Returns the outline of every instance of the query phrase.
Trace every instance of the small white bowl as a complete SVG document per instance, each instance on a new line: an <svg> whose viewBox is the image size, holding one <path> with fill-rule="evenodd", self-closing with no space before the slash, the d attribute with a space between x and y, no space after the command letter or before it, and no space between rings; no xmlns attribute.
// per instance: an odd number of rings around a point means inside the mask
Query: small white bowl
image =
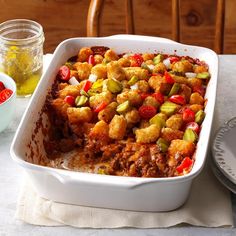
<svg viewBox="0 0 236 236"><path fill-rule="evenodd" d="M0 126L0 132L2 132L9 124L12 119L15 106L16 94L16 86L15 82L12 78L5 74L1 72L0 73L0 81L3 82L4 86L7 88L12 90L13 92L11 96L4 102L0 104L0 115L1 119Z"/></svg>

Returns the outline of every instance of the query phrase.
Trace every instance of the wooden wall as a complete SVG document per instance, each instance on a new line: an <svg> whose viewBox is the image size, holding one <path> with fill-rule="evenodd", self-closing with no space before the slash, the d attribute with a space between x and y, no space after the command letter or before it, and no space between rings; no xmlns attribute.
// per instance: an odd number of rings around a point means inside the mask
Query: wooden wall
<svg viewBox="0 0 236 236"><path fill-rule="evenodd" d="M26 18L35 20L42 24L44 28L46 40L45 45L45 52L53 52L57 44L66 38L73 37L86 36L86 17L90 0L0 0L1 5L0 12L0 22L10 19L17 18ZM215 27L216 0L180 0L180 42L213 48L214 33ZM171 0L133 0L135 23L135 34L158 36L171 38L172 34L171 29ZM100 35L103 36L115 34L125 33L124 4L124 0L105 0L105 4L102 16L101 25L101 30ZM235 15L236 9L236 0L226 0L225 19L224 42L224 53L229 54L236 53L236 19Z"/></svg>

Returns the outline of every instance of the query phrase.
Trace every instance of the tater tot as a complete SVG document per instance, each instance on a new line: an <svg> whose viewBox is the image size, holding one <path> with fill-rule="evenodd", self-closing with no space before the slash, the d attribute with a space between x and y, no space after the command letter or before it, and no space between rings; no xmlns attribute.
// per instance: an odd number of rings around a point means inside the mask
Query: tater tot
<svg viewBox="0 0 236 236"><path fill-rule="evenodd" d="M204 98L198 93L196 92L191 94L189 103L192 104L196 104L203 105L204 103Z"/></svg>
<svg viewBox="0 0 236 236"><path fill-rule="evenodd" d="M148 53L144 53L143 52L142 57L144 61L150 60L153 60L154 56L154 54Z"/></svg>
<svg viewBox="0 0 236 236"><path fill-rule="evenodd" d="M193 71L193 67L192 63L191 63L187 60L182 60L177 62L173 64L172 65L172 69L173 71L182 73L191 72Z"/></svg>
<svg viewBox="0 0 236 236"><path fill-rule="evenodd" d="M117 79L115 80L121 81L125 79L126 77L125 73L123 69L117 61L115 62L111 62L107 64L107 75L108 79Z"/></svg>
<svg viewBox="0 0 236 236"><path fill-rule="evenodd" d="M80 95L80 86L78 85L69 85L67 86L63 89L58 92L58 97L63 98L64 98L69 95L74 97L78 97L76 96Z"/></svg>
<svg viewBox="0 0 236 236"><path fill-rule="evenodd" d="M95 65L93 68L92 66L91 73L92 74L93 74L97 76L97 79L103 79L107 78L107 66L103 64L99 64Z"/></svg>
<svg viewBox="0 0 236 236"><path fill-rule="evenodd" d="M126 67L130 67L131 63L127 58L120 58L118 61L118 63L121 65L119 66Z"/></svg>
<svg viewBox="0 0 236 236"><path fill-rule="evenodd" d="M76 77L74 78L78 79L78 74L77 70L70 70L70 76L72 77Z"/></svg>
<svg viewBox="0 0 236 236"><path fill-rule="evenodd" d="M128 100L131 104L131 105L136 106L140 105L142 103L142 99L138 92L136 91L125 91L117 95L117 102L120 104Z"/></svg>
<svg viewBox="0 0 236 236"><path fill-rule="evenodd" d="M126 67L124 68L123 68L125 72L126 78L128 80L129 80L134 76L136 76L141 80L148 78L148 72L149 74L148 70L140 68L141 67Z"/></svg>
<svg viewBox="0 0 236 236"><path fill-rule="evenodd" d="M52 99L51 105L52 107L58 115L63 117L65 120L67 117L67 110L70 106L67 102L63 101L65 100L61 98L57 98L53 100Z"/></svg>
<svg viewBox="0 0 236 236"><path fill-rule="evenodd" d="M168 120L167 118L166 125L167 127L172 129L174 130L178 130L182 127L183 123L183 119L181 114L174 114L176 115L172 115Z"/></svg>
<svg viewBox="0 0 236 236"><path fill-rule="evenodd" d="M183 137L184 132L183 134L183 132L179 130L175 130L171 128L163 128L162 131L161 137L170 142L171 141L175 139L182 139Z"/></svg>
<svg viewBox="0 0 236 236"><path fill-rule="evenodd" d="M205 66L203 65L197 65L195 66L194 67L194 73L198 73L207 72L208 70L209 69Z"/></svg>
<svg viewBox="0 0 236 236"><path fill-rule="evenodd" d="M188 78L188 85L192 88L197 87L201 87L202 85L202 80L197 78Z"/></svg>
<svg viewBox="0 0 236 236"><path fill-rule="evenodd" d="M151 76L148 81L149 86L154 90L157 92L160 91L161 84L166 83L166 82L165 78L160 75L154 75L156 76Z"/></svg>
<svg viewBox="0 0 236 236"><path fill-rule="evenodd" d="M92 68L92 65L87 63L88 62L80 63L82 62L78 62L73 65L73 66L77 71L77 77L81 82L81 80L85 80L88 79Z"/></svg>
<svg viewBox="0 0 236 236"><path fill-rule="evenodd" d="M195 146L192 142L183 140L176 139L176 140L171 141L171 143L168 149L168 152L170 156L175 157L176 154L180 155L184 157L189 156L190 158L193 154L195 150Z"/></svg>
<svg viewBox="0 0 236 236"><path fill-rule="evenodd" d="M78 54L78 61L81 62L87 62L90 55L93 55L93 50L92 52L91 48L87 47L82 47L84 48L81 48Z"/></svg>
<svg viewBox="0 0 236 236"><path fill-rule="evenodd" d="M98 54L94 56L95 65L96 64L98 64L102 63L103 59L104 59L102 55L98 55Z"/></svg>
<svg viewBox="0 0 236 236"><path fill-rule="evenodd" d="M97 94L95 95L90 97L89 100L90 107L92 107L94 109L100 104L103 102L106 102L108 105L112 100L113 96L112 96L111 92L107 91L105 92L101 92L103 93Z"/></svg>
<svg viewBox="0 0 236 236"><path fill-rule="evenodd" d="M94 137L99 138L100 136L102 140L103 138L103 140L109 138L109 126L105 121L101 120L102 121L97 122L93 128L91 130L89 135L90 137Z"/></svg>
<svg viewBox="0 0 236 236"><path fill-rule="evenodd" d="M144 80L140 80L137 82L138 90L143 93L148 93L150 89L148 82Z"/></svg>
<svg viewBox="0 0 236 236"><path fill-rule="evenodd" d="M160 105L154 97L150 96L149 96L147 97L146 97L143 103L143 105L154 106L152 107L159 108L160 106Z"/></svg>
<svg viewBox="0 0 236 236"><path fill-rule="evenodd" d="M133 109L129 111L125 114L125 118L128 124L134 124L139 122L140 121L140 117L139 113L137 109Z"/></svg>
<svg viewBox="0 0 236 236"><path fill-rule="evenodd" d="M116 109L118 105L116 102L113 102L111 103L98 113L98 118L99 120L103 120L107 123L109 123L112 119L116 113Z"/></svg>
<svg viewBox="0 0 236 236"><path fill-rule="evenodd" d="M90 108L88 107L74 108L76 107L70 107L67 109L67 113L68 119L70 124L73 124L81 122L90 122L92 118L92 112Z"/></svg>
<svg viewBox="0 0 236 236"><path fill-rule="evenodd" d="M110 49L106 51L104 55L104 58L108 61L115 61L119 59L118 55L112 50Z"/></svg>
<svg viewBox="0 0 236 236"><path fill-rule="evenodd" d="M193 111L194 111L195 115L199 110L203 110L204 108L204 106L202 105L197 104L193 104L188 107Z"/></svg>
<svg viewBox="0 0 236 236"><path fill-rule="evenodd" d="M111 121L109 125L109 136L110 138L119 140L123 139L124 136L126 131L127 124L126 120L123 116L119 115L115 115Z"/></svg>
<svg viewBox="0 0 236 236"><path fill-rule="evenodd" d="M147 65L153 65L154 67L154 63L153 60L146 60L145 63Z"/></svg>
<svg viewBox="0 0 236 236"><path fill-rule="evenodd" d="M139 143L149 143L154 142L159 138L161 131L160 127L158 125L154 124L151 125L145 128L141 129L137 129L135 132L136 137L136 141Z"/></svg>
<svg viewBox="0 0 236 236"><path fill-rule="evenodd" d="M153 70L153 73L164 73L166 69L166 67L164 63L160 62L161 63L156 64Z"/></svg>
<svg viewBox="0 0 236 236"><path fill-rule="evenodd" d="M122 92L127 91L128 88L128 91L130 87L127 80L122 80L121 83L123 88Z"/></svg>
<svg viewBox="0 0 236 236"><path fill-rule="evenodd" d="M185 84L187 85L188 83L188 79L182 76L180 76L174 75L173 78L174 79L176 83Z"/></svg>

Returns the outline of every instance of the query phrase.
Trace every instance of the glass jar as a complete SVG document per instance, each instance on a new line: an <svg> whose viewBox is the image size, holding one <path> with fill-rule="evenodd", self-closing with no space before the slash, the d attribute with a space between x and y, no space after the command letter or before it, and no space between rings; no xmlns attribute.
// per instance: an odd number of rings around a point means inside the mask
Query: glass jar
<svg viewBox="0 0 236 236"><path fill-rule="evenodd" d="M30 96L34 91L40 78L42 73L43 61L43 51L44 35L42 26L38 23L34 21L25 19L17 19L4 22L0 24L0 70L7 74L15 80L17 87L17 96Z"/></svg>

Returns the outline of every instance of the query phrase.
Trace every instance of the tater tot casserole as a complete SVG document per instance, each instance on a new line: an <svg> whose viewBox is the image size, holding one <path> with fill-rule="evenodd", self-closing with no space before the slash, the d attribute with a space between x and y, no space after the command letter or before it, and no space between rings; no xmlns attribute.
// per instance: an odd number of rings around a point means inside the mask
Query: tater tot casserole
<svg viewBox="0 0 236 236"><path fill-rule="evenodd" d="M108 175L142 177L172 177L188 174L194 166L196 146L205 114L204 109L207 101L204 97L207 84L211 76L206 63L196 58L192 58L187 56L169 55L161 53L146 53L138 54L128 53L118 54L110 48L103 46L81 47L77 55L68 59L60 68L50 93L47 98L44 109L50 120L50 127L49 138L43 143L46 151L48 160L44 165L57 168Z"/></svg>

